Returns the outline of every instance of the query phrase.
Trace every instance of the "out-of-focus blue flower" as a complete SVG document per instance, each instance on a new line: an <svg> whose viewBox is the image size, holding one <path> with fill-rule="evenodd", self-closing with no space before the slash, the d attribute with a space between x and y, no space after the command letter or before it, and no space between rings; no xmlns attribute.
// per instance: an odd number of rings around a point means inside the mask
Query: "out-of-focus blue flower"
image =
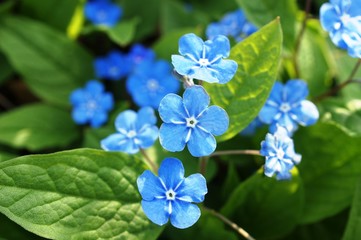
<svg viewBox="0 0 361 240"><path fill-rule="evenodd" d="M238 10L234 11L227 14L218 22L216 22L209 24L206 30L206 34L208 39L212 39L218 35L232 36L236 41L240 41L258 30L258 28L247 20L242 10Z"/></svg>
<svg viewBox="0 0 361 240"><path fill-rule="evenodd" d="M115 4L110 3L110 1L106 0L94 0L96 1L91 1L87 2L84 9L85 13L85 17L89 20L95 25L101 25L111 27L115 25L120 19L122 15L122 8L119 6Z"/></svg>
<svg viewBox="0 0 361 240"><path fill-rule="evenodd" d="M164 97L160 103L159 108L159 114L164 123L160 126L160 134L159 136L161 145L167 150L173 152L178 151L182 151L186 144L191 155L197 157L210 155L215 150L216 146L216 141L213 135L221 135L228 129L229 121L226 111L217 106L208 106L210 102L210 98L202 86L193 86L186 89L183 95L183 99L179 96L175 94L169 94Z"/></svg>
<svg viewBox="0 0 361 240"><path fill-rule="evenodd" d="M258 128L264 124L260 121L260 120L258 116L246 127L246 128L242 130L240 134L243 136L251 136L256 132L257 128Z"/></svg>
<svg viewBox="0 0 361 240"><path fill-rule="evenodd" d="M361 1L357 0L331 0L330 3L325 3L321 6L320 11L320 18L321 24L324 29L329 32L330 37L334 44L343 49L347 49L350 55L354 57L361 57L360 47L361 31Z"/></svg>
<svg viewBox="0 0 361 240"><path fill-rule="evenodd" d="M175 158L166 158L162 162L158 171L159 177L156 177L151 171L147 170L137 178L137 185L143 200L141 201L142 208L146 216L154 223L158 225L163 225L167 223L169 219L172 225L177 228L183 229L192 226L199 218L201 214L200 210L197 205L193 204L202 202L207 191L206 180L201 174L197 173L184 178L184 168L181 161Z"/></svg>
<svg viewBox="0 0 361 240"><path fill-rule="evenodd" d="M148 48L140 44L134 44L130 50L128 54L128 61L130 61L131 69L134 70L135 70L136 66L137 66L143 62L148 61L154 62L156 56L155 55L154 51L150 48Z"/></svg>
<svg viewBox="0 0 361 240"><path fill-rule="evenodd" d="M74 90L71 94L70 99L72 106L73 104L72 116L74 120L77 124L83 124L90 123L91 126L95 128L101 126L107 121L108 117L108 113L113 107L113 98L111 93L104 92L104 87L101 83L94 80L91 80L86 84L85 88L81 88Z"/></svg>
<svg viewBox="0 0 361 240"><path fill-rule="evenodd" d="M293 79L295 80L289 80L284 86L281 82L276 82L272 89L269 97L259 114L259 117L262 122L266 124L270 124L270 131L274 132L277 124L286 128L291 135L298 129L298 125L307 126L315 124L319 117L319 113L316 106L311 101L305 100L308 94L308 88L306 83L301 80Z"/></svg>
<svg viewBox="0 0 361 240"><path fill-rule="evenodd" d="M169 93L176 93L179 89L180 83L172 74L172 70L171 66L168 62L161 60L154 62L146 61L140 64L134 73L127 79L126 86L128 91L131 95L135 103L139 106L150 106L154 108L158 108L159 104L163 97Z"/></svg>
<svg viewBox="0 0 361 240"><path fill-rule="evenodd" d="M301 161L301 155L296 153L295 154L293 140L289 137L286 129L277 125L276 131L273 135L268 133L265 140L261 142L261 147L260 154L266 158L264 169L264 174L269 177L276 175L277 180L290 179L292 174L289 171L297 164Z"/></svg>
<svg viewBox="0 0 361 240"><path fill-rule="evenodd" d="M115 121L115 125L117 133L112 134L106 138L101 141L101 146L104 150L109 151L118 151L125 152L131 154L137 153L140 149L144 149L149 147L153 145L155 141L158 137L158 129L155 125L157 120L153 109L149 107L145 107L140 109L137 113L132 110L128 110L124 111L118 115Z"/></svg>
<svg viewBox="0 0 361 240"><path fill-rule="evenodd" d="M112 80L118 80L128 75L130 71L131 66L126 55L118 51L112 51L106 56L97 58L94 62L94 64L96 75L99 78L107 79Z"/></svg>
<svg viewBox="0 0 361 240"><path fill-rule="evenodd" d="M181 37L179 41L179 53L183 56L177 55L172 55L172 62L176 71L180 74L188 77L197 79L212 83L219 83L223 84L231 80L235 73L238 66L236 62L232 60L225 60L229 56L230 48L230 44L227 37L220 35L210 40L203 42L203 40L194 34L192 32L191 34L187 34Z"/></svg>

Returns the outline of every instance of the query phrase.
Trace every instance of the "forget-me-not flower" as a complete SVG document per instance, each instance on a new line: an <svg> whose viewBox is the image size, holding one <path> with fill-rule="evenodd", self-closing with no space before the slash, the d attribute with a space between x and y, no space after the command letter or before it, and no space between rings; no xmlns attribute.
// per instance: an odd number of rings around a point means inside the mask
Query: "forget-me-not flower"
<svg viewBox="0 0 361 240"><path fill-rule="evenodd" d="M109 52L109 54L103 57L98 57L94 62L95 71L98 78L102 78L112 80L118 80L128 75L130 71L131 66L128 61L128 59L126 55L119 51L114 50L114 51Z"/></svg>
<svg viewBox="0 0 361 240"><path fill-rule="evenodd" d="M140 44L133 44L127 56L129 63L130 61L131 69L134 70L135 70L137 66L143 62L149 61L152 62L154 61L156 56L154 51L150 48L148 48Z"/></svg>
<svg viewBox="0 0 361 240"><path fill-rule="evenodd" d="M183 99L179 96L175 94L169 94L164 97L160 103L159 108L159 114L164 123L160 126L160 133L159 137L162 147L171 152L182 151L187 144L188 149L192 156L198 157L202 156L206 156L212 153L216 147L216 141L213 135L221 135L228 129L229 121L228 116L225 110L215 105L208 107L210 100L208 95L202 86L195 85L186 89L183 95Z"/></svg>
<svg viewBox="0 0 361 240"><path fill-rule="evenodd" d="M140 149L144 149L149 147L153 145L155 141L158 137L158 129L155 125L157 120L153 109L149 107L145 107L140 109L137 113L132 110L128 110L124 111L118 115L115 121L115 125L117 133L112 134L106 138L101 141L101 146L103 150L110 151L118 151L125 152L131 154L137 153Z"/></svg>
<svg viewBox="0 0 361 240"><path fill-rule="evenodd" d="M272 89L269 97L259 114L260 120L266 124L270 124L270 131L274 132L277 124L286 128L291 135L298 129L298 125L307 126L315 124L319 117L319 113L316 106L310 101L305 99L308 94L308 88L306 82L296 79L290 80L284 85L280 82L276 82Z"/></svg>
<svg viewBox="0 0 361 240"><path fill-rule="evenodd" d="M169 93L176 93L179 89L180 83L172 74L172 70L171 66L168 62L161 60L152 62L148 60L140 64L133 74L131 74L127 80L126 85L128 91L132 97L135 103L139 106L150 106L154 108L158 108L160 102L165 95Z"/></svg>
<svg viewBox="0 0 361 240"><path fill-rule="evenodd" d="M184 168L181 161L175 158L166 158L162 162L158 171L159 177L156 177L151 171L147 170L137 178L137 185L143 200L141 202L142 208L146 216L154 223L158 225L163 225L167 223L169 218L172 225L177 228L183 229L192 226L199 218L201 214L200 210L197 205L193 204L202 202L207 191L206 180L201 174L197 173L185 178L184 175Z"/></svg>
<svg viewBox="0 0 361 240"><path fill-rule="evenodd" d="M176 71L181 75L211 83L219 83L224 84L231 80L236 72L238 66L236 62L232 60L226 59L229 55L230 51L230 44L228 38L222 35L218 35L211 40L204 41L194 34L190 33L181 37L179 41L179 53L182 55L172 55L172 63Z"/></svg>
<svg viewBox="0 0 361 240"><path fill-rule="evenodd" d="M75 90L71 93L70 100L71 104L73 105L72 116L74 120L77 124L84 124L89 123L93 127L99 127L107 121L108 117L108 113L113 107L113 98L112 94L104 91L104 87L99 81L91 80L86 84L85 88L80 88Z"/></svg>
<svg viewBox="0 0 361 240"><path fill-rule="evenodd" d="M264 168L264 174L269 177L276 175L277 180L290 179L291 177L290 170L297 164L301 161L301 155L296 153L294 149L294 145L293 140L289 137L286 129L277 125L276 131L273 135L268 133L265 140L261 142L261 147L260 154L266 158Z"/></svg>
<svg viewBox="0 0 361 240"><path fill-rule="evenodd" d="M87 2L84 8L85 17L89 20L95 25L99 25L111 27L115 25L120 19L122 15L122 8L116 4L109 3L111 2L107 0L95 0Z"/></svg>
<svg viewBox="0 0 361 240"><path fill-rule="evenodd" d="M347 49L349 53L352 57L361 57L361 41L361 1L357 0L332 0L328 3L324 3L321 7L320 10L320 18L321 24L324 29L329 32L330 37L334 44L343 49Z"/></svg>
<svg viewBox="0 0 361 240"><path fill-rule="evenodd" d="M242 10L239 9L229 13L224 16L219 22L215 22L211 23L207 26L206 33L208 39L211 39L218 35L232 36L236 41L240 41L258 30L256 26L249 22L246 18Z"/></svg>

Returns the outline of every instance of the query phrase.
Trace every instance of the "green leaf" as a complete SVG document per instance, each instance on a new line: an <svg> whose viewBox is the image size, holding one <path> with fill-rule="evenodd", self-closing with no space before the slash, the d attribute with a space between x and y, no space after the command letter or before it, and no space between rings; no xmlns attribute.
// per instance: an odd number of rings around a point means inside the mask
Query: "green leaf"
<svg viewBox="0 0 361 240"><path fill-rule="evenodd" d="M353 240L358 239L361 235L361 178L360 178L357 184L356 189L354 196L350 214L346 230L342 239L345 240Z"/></svg>
<svg viewBox="0 0 361 240"><path fill-rule="evenodd" d="M12 153L6 152L1 150L0 153L0 162L2 162L16 157L18 156Z"/></svg>
<svg viewBox="0 0 361 240"><path fill-rule="evenodd" d="M20 11L22 14L35 19L43 22L49 25L65 32L70 21L75 11L77 5L80 0L64 0L60 1L56 0L45 0L47 1L39 0L22 0L20 3Z"/></svg>
<svg viewBox="0 0 361 240"><path fill-rule="evenodd" d="M339 212L349 206L352 198L357 181L361 173L361 152L360 148L361 142L361 137L352 138L336 126L332 124L319 123L314 126L300 129L294 136L294 140L296 147L296 152L302 154L302 160L299 166L299 170L304 184L305 198L305 207L301 221L303 224L312 223L333 215Z"/></svg>
<svg viewBox="0 0 361 240"><path fill-rule="evenodd" d="M28 85L33 92L45 100L55 104L69 106L69 95L75 89L83 85L85 82L93 77L93 70L92 57L82 48L75 42L69 39L63 34L41 23L25 18L7 16L0 19L0 47L14 68L21 74Z"/></svg>
<svg viewBox="0 0 361 240"><path fill-rule="evenodd" d="M108 35L113 41L121 46L125 46L131 42L133 40L135 33L136 26L139 22L137 18L134 18L136 19L126 21L122 21L115 26L111 28L106 28L106 32Z"/></svg>
<svg viewBox="0 0 361 240"><path fill-rule="evenodd" d="M229 115L230 125L227 132L218 138L218 141L223 141L231 138L237 134L251 122L255 118L267 99L274 83L279 65L282 43L282 33L279 20L275 20L232 48L229 58L235 60L238 64L238 69L233 79L226 84L204 84L206 89L210 95L213 103L225 109Z"/></svg>
<svg viewBox="0 0 361 240"><path fill-rule="evenodd" d="M156 239L162 229L149 222L141 210L140 197L136 185L136 179L144 171L144 164L133 156L90 149L78 149L45 155L29 155L0 163L0 211L12 220L31 232L47 238L60 240L83 239L116 239L145 240Z"/></svg>
<svg viewBox="0 0 361 240"><path fill-rule="evenodd" d="M6 81L13 73L13 69L12 67L7 60L4 55L0 53L0 84Z"/></svg>
<svg viewBox="0 0 361 240"><path fill-rule="evenodd" d="M272 239L280 237L291 231L297 224L302 212L303 206L303 192L301 179L296 168L292 170L293 175L291 181L278 181L274 178L269 178L264 176L261 170L256 173L238 186L232 193L221 211L225 215L235 222L253 236L257 239Z"/></svg>
<svg viewBox="0 0 361 240"><path fill-rule="evenodd" d="M242 9L245 13L246 17L253 23L260 27L266 24L275 18L279 16L280 17L283 29L284 43L289 49L293 49L295 45L296 33L297 19L298 9L296 0L279 0L275 1L263 0L237 0L237 2Z"/></svg>
<svg viewBox="0 0 361 240"><path fill-rule="evenodd" d="M52 147L64 147L68 145L78 137L79 133L76 126L73 121L69 112L61 109L44 104L34 104L18 108L0 115L0 142L16 148L25 148L34 151Z"/></svg>

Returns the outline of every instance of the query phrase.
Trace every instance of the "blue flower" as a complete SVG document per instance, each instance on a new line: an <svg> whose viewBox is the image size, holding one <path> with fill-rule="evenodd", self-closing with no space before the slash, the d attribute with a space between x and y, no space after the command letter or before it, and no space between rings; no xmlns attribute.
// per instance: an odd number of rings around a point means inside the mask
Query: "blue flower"
<svg viewBox="0 0 361 240"><path fill-rule="evenodd" d="M260 121L260 120L258 116L247 126L247 127L242 130L240 134L243 136L251 136L256 132L257 128L258 128L264 124Z"/></svg>
<svg viewBox="0 0 361 240"><path fill-rule="evenodd" d="M70 97L70 101L73 106L72 115L74 121L78 124L84 124L89 123L93 127L98 127L102 125L107 121L108 117L108 113L113 107L113 98L111 93L104 92L104 86L100 83L94 80L90 80L86 85L84 89L77 89L72 92Z"/></svg>
<svg viewBox="0 0 361 240"><path fill-rule="evenodd" d="M118 133L111 134L111 135L101 141L101 146L103 150L110 151L118 151L125 152L131 154L137 153L140 149L144 149L149 147L153 145L155 141L158 137L158 129L155 125L157 120L153 109L149 107L145 107L140 109L137 113L132 110L128 110L124 111L118 115L115 121L115 126Z"/></svg>
<svg viewBox="0 0 361 240"><path fill-rule="evenodd" d="M176 71L180 74L188 77L197 79L212 83L219 83L224 84L231 80L236 72L238 66L236 61L223 59L229 56L230 48L230 44L227 37L220 35L215 37L211 40L204 41L193 33L187 34L181 37L179 41L179 53L183 56L177 55L172 55L172 62Z"/></svg>
<svg viewBox="0 0 361 240"><path fill-rule="evenodd" d="M128 75L129 74L131 65L129 64L128 59L126 55L118 51L112 51L106 56L97 58L94 62L95 71L98 78L102 78L112 80L118 80Z"/></svg>
<svg viewBox="0 0 361 240"><path fill-rule="evenodd" d="M128 91L132 97L135 103L139 106L150 106L157 109L161 100L166 94L171 93L176 93L179 89L180 83L172 74L172 69L169 63L165 61L160 60L155 62L146 61L140 64L136 71L127 79L126 86Z"/></svg>
<svg viewBox="0 0 361 240"><path fill-rule="evenodd" d="M274 132L277 124L283 127L285 127L290 134L297 130L298 125L307 126L315 124L319 117L319 113L316 106L312 102L305 99L308 94L308 90L307 85L304 81L295 79L288 81L284 86L282 83L276 82L267 101L259 113L259 117L261 121L267 124L271 124L270 131Z"/></svg>
<svg viewBox="0 0 361 240"><path fill-rule="evenodd" d="M128 57L128 61L130 61L131 69L133 70L141 63L147 61L154 61L155 59L155 54L153 50L149 48L147 48L140 44L134 44L130 50L127 57Z"/></svg>
<svg viewBox="0 0 361 240"><path fill-rule="evenodd" d="M186 89L183 95L183 99L179 96L175 94L169 94L164 97L160 103L159 108L159 114L164 123L160 126L160 133L159 137L161 145L167 150L172 152L181 151L187 146L190 153L195 157L206 156L212 153L216 147L216 141L213 135L222 135L228 128L229 120L226 111L217 106L212 106L208 107L210 99L203 87L199 86L194 86Z"/></svg>
<svg viewBox="0 0 361 240"><path fill-rule="evenodd" d="M184 178L184 168L181 161L175 158L166 158L162 162L158 171L159 177L156 177L151 171L147 170L141 175L138 177L137 182L138 188L143 200L141 201L142 208L146 216L154 223L158 225L163 225L167 223L169 219L172 225L177 228L183 229L192 226L199 218L201 214L200 210L197 205L193 204L204 201L204 196L207 192L206 180L201 174L197 173Z"/></svg>
<svg viewBox="0 0 361 240"><path fill-rule="evenodd" d="M98 0L94 1L91 1L87 2L84 9L85 11L85 17L89 20L95 25L101 25L111 27L115 25L120 19L122 15L122 10L118 5L110 3L109 1L105 0Z"/></svg>
<svg viewBox="0 0 361 240"><path fill-rule="evenodd" d="M259 29L247 20L242 10L238 10L234 11L227 14L218 22L213 23L209 24L206 30L207 39L211 39L218 35L232 36L236 41L240 41L253 33Z"/></svg>
<svg viewBox="0 0 361 240"><path fill-rule="evenodd" d="M277 180L290 179L292 174L289 171L297 164L301 161L301 155L296 153L295 154L293 140L289 137L286 129L277 125L276 131L273 135L268 133L265 140L261 142L261 147L260 154L266 158L264 169L264 174L269 177L276 175Z"/></svg>
<svg viewBox="0 0 361 240"><path fill-rule="evenodd" d="M347 49L352 57L361 57L361 52L356 50L355 48L360 48L360 41L352 41L356 39L360 40L361 32L361 1L357 0L331 0L330 3L325 3L321 6L320 11L320 18L321 24L324 29L329 32L331 39L335 45L343 49Z"/></svg>

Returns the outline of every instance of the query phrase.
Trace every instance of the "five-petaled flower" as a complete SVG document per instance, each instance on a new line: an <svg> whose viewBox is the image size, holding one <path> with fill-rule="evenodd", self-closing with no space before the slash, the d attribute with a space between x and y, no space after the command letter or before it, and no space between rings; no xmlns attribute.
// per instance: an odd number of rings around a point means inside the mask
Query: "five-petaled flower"
<svg viewBox="0 0 361 240"><path fill-rule="evenodd" d="M94 0L92 1L87 2L84 8L86 18L91 21L94 25L101 25L111 27L115 25L120 19L122 15L122 8L115 4L111 4L109 0Z"/></svg>
<svg viewBox="0 0 361 240"><path fill-rule="evenodd" d="M319 119L319 113L316 106L312 102L305 99L308 94L308 89L307 85L304 81L295 79L296 80L289 80L284 86L281 82L276 82L267 101L259 113L259 117L261 121L267 124L270 124L270 131L274 132L277 124L286 128L291 136L297 129L299 124L303 126L308 126L313 124Z"/></svg>
<svg viewBox="0 0 361 240"><path fill-rule="evenodd" d="M331 0L330 3L325 3L321 6L320 11L320 18L321 24L324 29L329 32L330 37L334 44L343 49L347 49L350 56L354 57L361 58L361 0Z"/></svg>
<svg viewBox="0 0 361 240"><path fill-rule="evenodd" d="M204 201L204 196L207 192L206 180L201 174L197 173L184 178L184 168L181 161L175 158L166 158L162 162L158 171L159 177L156 177L151 171L147 170L137 178L137 183L139 191L143 199L141 203L143 211L150 220L156 224L163 225L167 223L169 219L172 225L177 228L183 229L192 226L199 218L201 214L200 210L197 205L193 204Z"/></svg>
<svg viewBox="0 0 361 240"><path fill-rule="evenodd" d="M175 69L175 71L184 76L213 83L219 83L224 84L231 80L236 72L238 66L236 62L232 60L226 59L229 55L230 49L230 44L228 38L222 35L218 35L211 40L204 41L193 33L192 32L191 34L187 34L181 37L179 41L179 53L182 55L172 55L172 63Z"/></svg>
<svg viewBox="0 0 361 240"><path fill-rule="evenodd" d="M216 141L213 135L222 135L228 128L229 120L226 111L217 106L208 106L210 102L210 98L202 86L194 86L186 89L183 95L183 99L179 96L175 94L169 94L164 97L160 103L159 108L159 114L164 123L160 127L159 137L161 145L167 150L173 152L178 151L182 151L186 144L190 153L195 157L206 156L212 153L216 147Z"/></svg>
<svg viewBox="0 0 361 240"><path fill-rule="evenodd" d="M180 83L172 74L172 69L169 63L160 59L159 61L147 61L140 63L139 67L135 71L127 80L126 85L128 91L132 97L135 103L139 106L150 106L154 108L158 108L160 102L165 95L171 93L176 93L179 89Z"/></svg>
<svg viewBox="0 0 361 240"><path fill-rule="evenodd" d="M131 69L131 65L128 63L128 59L126 55L119 51L110 51L109 54L103 57L98 57L94 62L95 71L98 78L102 78L112 80L118 80L128 75Z"/></svg>
<svg viewBox="0 0 361 240"><path fill-rule="evenodd" d="M286 129L277 125L276 133L272 134L268 133L265 140L261 142L261 147L260 154L266 158L264 169L264 174L269 177L276 175L277 180L290 179L291 177L290 170L297 164L301 161L301 155L296 153L295 154L293 140L289 137Z"/></svg>
<svg viewBox="0 0 361 240"><path fill-rule="evenodd" d="M148 62L148 61L152 62L154 61L156 56L154 51L150 48L148 48L140 44L134 44L131 48L127 56L127 60L130 62L131 68L132 71L136 70L136 69L138 65L144 62Z"/></svg>
<svg viewBox="0 0 361 240"><path fill-rule="evenodd" d="M155 141L158 137L158 129L155 125L157 120L153 109L149 107L145 107L140 109L137 113L132 110L128 110L124 111L118 115L115 121L115 127L118 132L111 135L101 141L101 146L104 150L109 151L120 151L125 152L131 154L137 153L140 149L144 149L149 147L153 145Z"/></svg>
<svg viewBox="0 0 361 240"><path fill-rule="evenodd" d="M82 124L89 123L93 127L98 127L102 125L107 121L108 117L108 113L113 107L113 98L111 93L104 92L104 87L101 83L94 80L90 80L86 85L84 89L82 88L77 89L72 92L70 97L70 101L73 105L72 116L74 120L77 124Z"/></svg>

